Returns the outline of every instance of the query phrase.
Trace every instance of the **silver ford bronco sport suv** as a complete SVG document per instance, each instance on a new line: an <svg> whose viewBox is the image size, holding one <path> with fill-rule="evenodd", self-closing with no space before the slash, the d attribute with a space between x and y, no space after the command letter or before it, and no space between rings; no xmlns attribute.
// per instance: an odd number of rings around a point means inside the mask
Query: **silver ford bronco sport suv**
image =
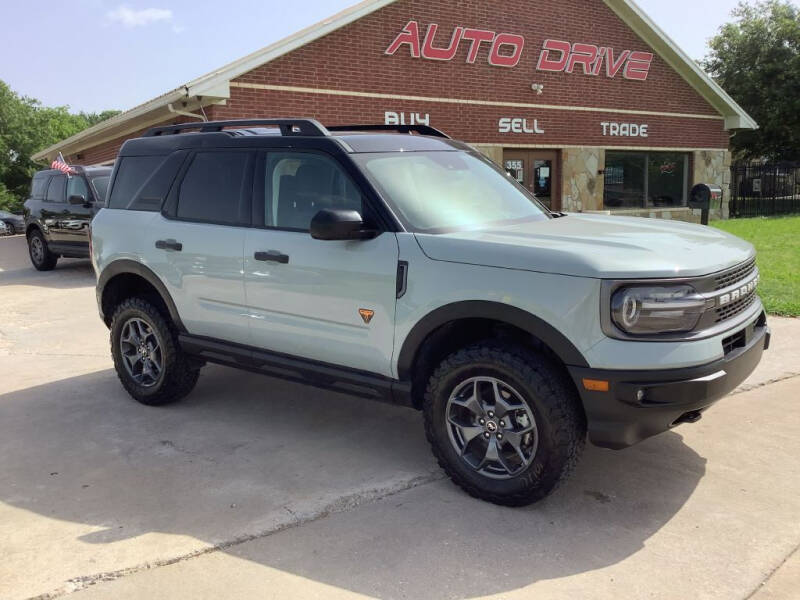
<svg viewBox="0 0 800 600"><path fill-rule="evenodd" d="M708 407L737 387L755 368L771 339L757 291L758 276L753 246L721 231L691 224L622 217L553 214L497 166L466 145L426 126L369 126L325 127L310 118L198 123L156 128L123 145L112 175L108 204L92 222L92 260L98 276L97 297L102 320L109 326L113 359L122 385L139 403L161 405L181 399L193 389L207 361L423 410L427 437L442 468L469 494L503 505L525 505L546 497L574 468L586 439L603 447L623 448L683 423L697 421Z"/></svg>

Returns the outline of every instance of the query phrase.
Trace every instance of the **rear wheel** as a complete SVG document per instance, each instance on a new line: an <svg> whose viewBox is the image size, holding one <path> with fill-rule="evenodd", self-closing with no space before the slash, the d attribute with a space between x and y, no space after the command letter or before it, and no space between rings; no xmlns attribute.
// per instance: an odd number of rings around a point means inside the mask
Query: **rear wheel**
<svg viewBox="0 0 800 600"><path fill-rule="evenodd" d="M193 364L180 348L175 330L154 305L142 298L131 298L124 300L115 310L111 325L111 348L116 371L123 386L134 399L146 405L157 406L178 401L191 392L199 378L199 368Z"/></svg>
<svg viewBox="0 0 800 600"><path fill-rule="evenodd" d="M58 257L49 250L48 245L41 231L37 229L33 229L28 237L29 254L33 265L38 271L48 271L53 269L56 265Z"/></svg>
<svg viewBox="0 0 800 600"><path fill-rule="evenodd" d="M443 361L430 380L426 394L424 408L427 435L440 465L456 483L473 496L502 505L519 506L530 504L548 496L572 471L585 444L585 421L576 391L558 366L546 357L521 347L488 342L459 351Z"/></svg>

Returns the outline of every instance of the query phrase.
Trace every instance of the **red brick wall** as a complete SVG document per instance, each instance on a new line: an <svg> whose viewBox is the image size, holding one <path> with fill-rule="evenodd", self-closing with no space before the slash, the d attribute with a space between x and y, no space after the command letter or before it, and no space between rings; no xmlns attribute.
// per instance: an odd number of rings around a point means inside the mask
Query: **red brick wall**
<svg viewBox="0 0 800 600"><path fill-rule="evenodd" d="M533 3L528 0L400 0L360 20L238 78L232 85L228 105L205 110L210 118L275 117L312 116L326 124L361 123L383 123L384 111L431 114L431 125L441 128L454 137L480 143L543 145L574 145L701 148L728 148L728 135L721 120L665 116L431 102L329 95L242 88L236 84L295 86L396 95L578 107L590 107L719 116L713 108L659 57L655 55L647 81L630 81L619 75L614 78L584 75L579 65L574 74L539 72L536 67L544 39L556 39L635 51L652 51L600 0L545 0ZM526 43L520 64L512 69L488 65L489 45L483 43L475 64L466 63L470 42L463 41L455 58L448 62L412 58L406 45L393 56L385 56L385 50L410 20L418 21L422 38L431 22L440 25L435 45L446 46L455 26L523 35ZM537 119L544 135L498 133L498 120L502 117ZM604 137L601 123L607 121L649 125L649 137ZM89 164L113 158L124 138L84 151L78 163ZM530 87L533 83L544 85L544 93L538 96Z"/></svg>
<svg viewBox="0 0 800 600"><path fill-rule="evenodd" d="M535 67L545 38L609 46L617 50L652 51L600 0L555 0L533 3L526 0L491 1L455 0L433 2L429 0L400 0L342 29L244 75L235 81L247 84L295 86L400 95L582 107L595 107L719 116L714 109L658 56L654 58L647 81L584 75L579 66L574 74L539 72ZM232 87L232 99L217 113L223 117L312 115L329 124L348 122L383 122L384 110L429 113L434 124L452 135L475 142L549 144L726 148L729 141L721 120L585 112L459 104L447 104L279 92ZM489 44L483 44L475 64L465 62L470 44L463 41L455 58L448 62L412 58L406 45L391 57L383 53L409 20L419 21L422 38L430 22L440 25L436 45L446 45L456 25L524 35L526 43L520 64L512 69L488 65ZM600 123L605 121L649 124L649 138L603 137ZM538 119L545 135L499 134L499 117ZM533 83L545 85L541 96L530 89Z"/></svg>

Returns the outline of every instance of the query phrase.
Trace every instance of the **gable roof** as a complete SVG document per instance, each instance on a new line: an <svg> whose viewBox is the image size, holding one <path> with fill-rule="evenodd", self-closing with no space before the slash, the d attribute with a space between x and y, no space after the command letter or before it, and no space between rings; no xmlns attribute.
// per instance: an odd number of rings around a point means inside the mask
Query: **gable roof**
<svg viewBox="0 0 800 600"><path fill-rule="evenodd" d="M365 0L322 21L150 100L91 127L33 155L34 160L52 159L57 153L72 154L165 121L177 114L182 114L230 99L230 82L240 76L350 24L398 0ZM657 53L724 117L726 129L757 129L757 123L644 13L633 0L603 0L608 7ZM180 103L180 109L173 107L174 103Z"/></svg>

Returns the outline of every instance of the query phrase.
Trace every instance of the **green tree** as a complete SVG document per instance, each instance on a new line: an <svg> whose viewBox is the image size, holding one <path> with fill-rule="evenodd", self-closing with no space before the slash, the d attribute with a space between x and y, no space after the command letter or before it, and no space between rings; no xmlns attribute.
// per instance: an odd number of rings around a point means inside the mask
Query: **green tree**
<svg viewBox="0 0 800 600"><path fill-rule="evenodd" d="M37 100L16 94L5 82L0 80L0 209L19 212L28 193L31 179L34 172L44 166L35 163L30 159L34 153L118 113L118 111L105 111L101 113L70 113L67 107L45 107Z"/></svg>
<svg viewBox="0 0 800 600"><path fill-rule="evenodd" d="M800 160L800 10L785 0L768 0L750 3L742 2L733 12L734 22L724 25L709 43L710 51L703 63L705 69L760 125L760 130L739 132L730 142L735 155L742 158L765 157L771 159Z"/></svg>

